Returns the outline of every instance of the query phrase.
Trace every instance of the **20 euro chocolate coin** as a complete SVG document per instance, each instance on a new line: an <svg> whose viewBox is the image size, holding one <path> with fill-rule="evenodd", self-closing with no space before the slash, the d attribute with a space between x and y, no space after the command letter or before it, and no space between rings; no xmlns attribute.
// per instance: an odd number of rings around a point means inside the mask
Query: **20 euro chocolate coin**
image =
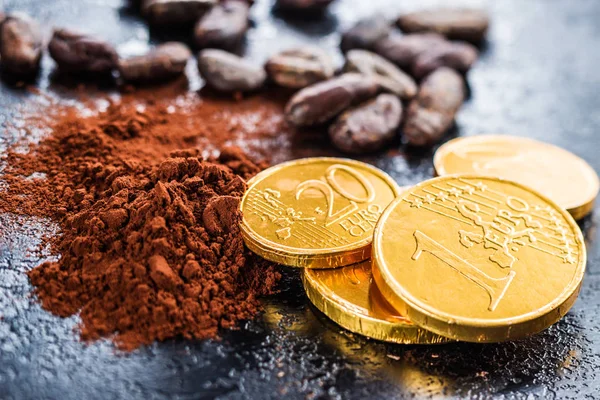
<svg viewBox="0 0 600 400"><path fill-rule="evenodd" d="M471 137L454 139L440 147L434 157L434 167L438 175L461 174L469 173L494 176L522 183L533 188L546 195L560 206L570 212L576 220L582 218L592 211L594 202L600 189L600 181L592 167L582 159L567 151L553 145L526 138L502 135L483 135Z"/></svg>
<svg viewBox="0 0 600 400"><path fill-rule="evenodd" d="M491 342L521 338L540 331L559 320L572 307L580 289L586 262L586 252L582 234L571 215L545 196L521 184L492 177L468 176L448 176L425 181L406 191L385 210L375 230L373 247L375 280L385 298L397 309L414 323L437 334L454 339L477 342Z"/></svg>
<svg viewBox="0 0 600 400"><path fill-rule="evenodd" d="M286 265L311 268L332 268L355 263L369 258L374 228L383 210L399 193L399 186L383 171L362 162L339 158L309 158L289 162L272 167L262 172L249 181L249 186L240 204L243 217L241 229L247 247L264 258Z"/></svg>
<svg viewBox="0 0 600 400"><path fill-rule="evenodd" d="M303 275L304 288L313 305L337 324L350 331L375 339L389 342L407 344L435 344L448 342L449 339L420 328L412 323L408 318L401 315L384 299L372 280L371 261L367 260L360 263L335 269L305 269Z"/></svg>

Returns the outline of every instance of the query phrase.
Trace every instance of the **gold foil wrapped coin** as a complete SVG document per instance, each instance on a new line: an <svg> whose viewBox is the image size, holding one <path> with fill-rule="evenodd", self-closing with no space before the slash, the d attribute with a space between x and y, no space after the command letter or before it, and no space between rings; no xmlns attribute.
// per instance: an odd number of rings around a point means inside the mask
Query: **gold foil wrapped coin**
<svg viewBox="0 0 600 400"><path fill-rule="evenodd" d="M339 325L348 330L371 338L389 342L407 344L435 344L448 342L448 339L419 328L392 308L382 296L372 280L371 260L336 269L305 269L303 276L304 287L308 297L315 306L328 317Z"/></svg>
<svg viewBox="0 0 600 400"><path fill-rule="evenodd" d="M592 211L594 202L600 189L600 182L596 173L590 165L580 158L569 152L556 146L526 138L500 135L483 135L454 139L441 146L434 156L434 165L437 175L443 176L451 174L473 174L499 177L524 184L544 194L571 213L576 220L582 218Z"/></svg>
<svg viewBox="0 0 600 400"><path fill-rule="evenodd" d="M385 298L402 314L421 327L443 336L463 341L488 342L517 339L539 332L557 321L571 308L578 294L586 266L586 252L582 234L571 215L543 195L523 185L497 178L464 175L441 177L422 182L403 193L385 210L375 230L373 247L374 279Z"/></svg>
<svg viewBox="0 0 600 400"><path fill-rule="evenodd" d="M399 186L383 171L362 162L338 158L308 158L281 164L265 170L252 179L240 205L243 216L241 229L247 247L264 258L286 265L310 268L330 268L348 265L370 258L373 230L383 210L399 193Z"/></svg>

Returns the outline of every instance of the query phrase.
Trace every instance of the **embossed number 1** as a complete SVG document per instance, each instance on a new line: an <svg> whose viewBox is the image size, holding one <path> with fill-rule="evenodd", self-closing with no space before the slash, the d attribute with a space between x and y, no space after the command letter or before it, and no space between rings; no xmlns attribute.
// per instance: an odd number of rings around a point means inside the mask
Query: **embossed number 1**
<svg viewBox="0 0 600 400"><path fill-rule="evenodd" d="M516 273L512 270L506 277L500 278L493 278L446 248L417 229L414 234L418 246L412 257L413 261L419 259L423 251L428 252L448 265L465 277L485 289L490 297L490 303L487 310L494 311L500 301L511 283Z"/></svg>

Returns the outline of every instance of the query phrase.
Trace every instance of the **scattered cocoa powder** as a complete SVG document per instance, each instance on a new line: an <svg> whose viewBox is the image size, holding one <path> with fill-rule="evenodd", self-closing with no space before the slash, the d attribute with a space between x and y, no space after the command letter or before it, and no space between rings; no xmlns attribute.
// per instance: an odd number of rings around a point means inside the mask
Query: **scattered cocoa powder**
<svg viewBox="0 0 600 400"><path fill-rule="evenodd" d="M254 317L259 309L258 296L272 293L280 276L275 267L245 251L238 225L240 218L238 203L246 187L245 181L267 165L252 161L238 148L223 148L218 157L203 155L206 141L219 147L237 135L246 135L257 139L269 137L280 129L281 105L262 98L250 98L234 104L230 109L238 109L238 118L214 118L224 100L185 101L186 92L166 99L156 92L152 95L136 93L123 95L119 101L112 100L105 111L98 111L95 100L88 100L88 115L83 115L78 107L54 105L42 117L28 118L27 126L49 130L49 134L26 152L9 149L0 181L4 183L0 193L0 212L50 217L56 220L61 230L59 236L47 239L53 252L61 257L55 262L46 262L28 273L43 308L64 317L79 313L81 338L88 341L110 336L121 350L131 350L154 341L177 337L200 339L214 337L220 328L233 328L242 320ZM243 114L255 123L239 125Z"/></svg>

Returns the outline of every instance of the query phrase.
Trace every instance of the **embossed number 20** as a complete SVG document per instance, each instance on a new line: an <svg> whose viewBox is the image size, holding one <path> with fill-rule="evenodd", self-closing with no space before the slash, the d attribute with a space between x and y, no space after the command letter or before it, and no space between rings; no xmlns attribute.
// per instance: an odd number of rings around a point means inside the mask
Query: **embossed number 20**
<svg viewBox="0 0 600 400"><path fill-rule="evenodd" d="M297 201L305 190L310 189L314 189L320 191L325 197L327 205L327 213L325 222L325 226L329 226L344 218L344 217L358 209L357 203L364 203L372 201L375 196L375 192L371 183L361 173L350 167L344 165L336 164L329 167L326 171L325 176L326 182L316 179L304 181L297 186L295 196ZM365 196L360 197L350 193L340 185L335 175L337 171L345 171L360 183L366 192ZM336 192L341 196L349 200L350 204L334 212L334 193Z"/></svg>

